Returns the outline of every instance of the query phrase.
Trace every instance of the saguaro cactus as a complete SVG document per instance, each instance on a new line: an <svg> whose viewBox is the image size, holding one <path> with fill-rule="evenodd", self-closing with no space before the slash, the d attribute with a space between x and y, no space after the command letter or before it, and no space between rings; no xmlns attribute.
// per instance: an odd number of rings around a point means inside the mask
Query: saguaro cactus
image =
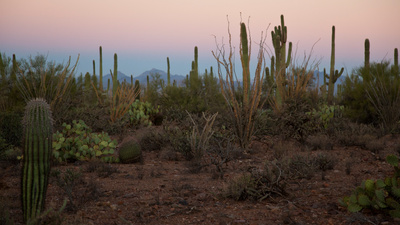
<svg viewBox="0 0 400 225"><path fill-rule="evenodd" d="M245 23L241 23L240 38L240 44L241 42L240 49L241 59L242 63L243 75L242 80L243 78L243 88L244 94L243 99L244 97L243 103L245 108L249 104L250 92L250 66L249 68L250 60L249 49L249 45L247 37L247 31Z"/></svg>
<svg viewBox="0 0 400 225"><path fill-rule="evenodd" d="M103 74L102 59L102 46L100 46L99 49L99 53L100 57L99 62L100 65L98 66L100 67L99 70L99 89L101 93L103 90Z"/></svg>
<svg viewBox="0 0 400 225"><path fill-rule="evenodd" d="M24 133L25 137L23 161L22 183L21 188L22 204L24 217L24 221L26 222L39 216L44 207L50 169L50 159L52 147L52 115L49 104L48 105L44 99L37 98L32 100L27 104L23 121L24 125Z"/></svg>
<svg viewBox="0 0 400 225"><path fill-rule="evenodd" d="M332 104L333 101L334 91L335 84L337 80L342 74L344 70L343 66L340 71L340 72L337 70L335 70L335 26L332 26L332 32L331 51L331 57L330 72L329 77L325 77L329 79L328 84L328 93L327 98L328 104ZM327 76L325 73L324 76Z"/></svg>
<svg viewBox="0 0 400 225"><path fill-rule="evenodd" d="M170 64L169 57L167 57L167 86L170 86Z"/></svg>
<svg viewBox="0 0 400 225"><path fill-rule="evenodd" d="M113 86L112 90L113 96L114 97L118 87L118 80L117 76L118 72L118 64L117 55L115 52L114 57L114 71L112 79L113 79Z"/></svg>
<svg viewBox="0 0 400 225"><path fill-rule="evenodd" d="M364 48L364 69L365 73L363 78L366 80L364 81L368 81L370 77L370 44L369 39L365 39Z"/></svg>
<svg viewBox="0 0 400 225"><path fill-rule="evenodd" d="M285 76L286 68L290 65L292 48L292 44L293 43L289 42L289 47L287 57L286 59L287 28L284 24L284 17L285 16L281 15L281 26L275 27L271 33L272 41L275 52L275 69L276 89L277 87L276 94L276 103L279 108L285 96Z"/></svg>
<svg viewBox="0 0 400 225"><path fill-rule="evenodd" d="M394 69L394 73L397 77L399 74L399 67L398 54L398 50L396 47L394 50L394 65L393 67Z"/></svg>

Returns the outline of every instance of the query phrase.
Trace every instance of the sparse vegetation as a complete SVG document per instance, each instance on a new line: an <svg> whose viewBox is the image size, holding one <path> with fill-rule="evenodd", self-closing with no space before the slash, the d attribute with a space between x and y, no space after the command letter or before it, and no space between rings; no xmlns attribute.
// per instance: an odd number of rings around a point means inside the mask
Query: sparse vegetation
<svg viewBox="0 0 400 225"><path fill-rule="evenodd" d="M292 223L301 224L314 223L316 217L329 218L329 223L343 223L347 221L373 221L384 224L399 221L390 217L400 217L399 171L400 85L397 49L393 66L389 61L369 62L369 39L365 43L365 63L347 76L335 69L335 27L332 27L332 50L330 75L324 69L324 83L319 87L314 76L318 61L311 62L311 55L305 56L303 64L297 65L291 42L287 43L287 31L282 14L281 25L272 30L273 53L267 53L266 36L262 35L259 43L255 69L251 75L250 63L252 43L249 26L240 22L239 51L241 76L236 77L233 39L228 25L229 44L218 44L213 54L219 66L215 75L212 67L203 73L199 71L199 49L195 47L191 69L181 85L171 80L170 61L167 57L168 80L164 81L158 73L150 75L146 84L118 81L118 56L114 54L114 69L108 87L102 85L102 50L100 46L100 77L95 72L95 61L93 73L75 75L77 63L70 67L70 60L64 65L46 61L44 56L31 57L27 60L0 55L0 224L19 224L29 221L40 224L90 224L95 223L114 224L122 221L127 224L142 223L228 224L261 222L252 220L255 215L267 215L274 219L265 219L270 224ZM27 101L40 96L48 101L54 120L49 116L43 117L43 110L33 110L23 119L23 112L31 107ZM349 197L351 185L364 180ZM270 69L265 63L267 54L271 54ZM345 77L340 86L335 86L340 76ZM345 209L362 214L348 215ZM17 193L14 187L20 187L22 191ZM340 197L342 207L336 202ZM36 118L38 123L28 122Z"/></svg>

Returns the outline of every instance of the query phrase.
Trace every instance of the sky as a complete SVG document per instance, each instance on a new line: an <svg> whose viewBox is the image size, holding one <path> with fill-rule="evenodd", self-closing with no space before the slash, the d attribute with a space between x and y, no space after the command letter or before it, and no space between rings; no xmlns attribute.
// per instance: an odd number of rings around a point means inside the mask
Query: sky
<svg viewBox="0 0 400 225"><path fill-rule="evenodd" d="M144 1L131 0L0 0L0 51L8 56L16 55L17 59L33 57L39 54L47 56L48 60L66 64L70 55L73 62L80 56L77 69L78 73L93 72L93 59L96 63L96 74L99 70L99 46L103 47L103 74L108 73L113 67L114 53L118 53L118 70L128 75L137 76L144 72L153 68L167 70L167 56L170 60L172 74L185 75L189 73L194 55L194 47L199 46L199 69L201 73L212 65L216 71L217 64L211 52L216 50L216 43L228 42L228 20L234 46L239 46L239 30L241 21L248 23L253 43L252 70L255 70L256 47L263 33L266 38L266 49L272 50L271 32L275 26L280 25L280 14L284 15L288 33L288 41L293 42L293 51L297 50L297 56L301 62L304 54L309 55L314 44L312 58L320 62L318 69L329 68L330 62L332 25L336 30L336 69L344 66L348 74L352 69L362 65L364 58L364 41L367 37L370 41L371 61L393 60L394 48L400 48L400 0L241 0L150 0ZM236 64L240 64L238 52L236 52Z"/></svg>

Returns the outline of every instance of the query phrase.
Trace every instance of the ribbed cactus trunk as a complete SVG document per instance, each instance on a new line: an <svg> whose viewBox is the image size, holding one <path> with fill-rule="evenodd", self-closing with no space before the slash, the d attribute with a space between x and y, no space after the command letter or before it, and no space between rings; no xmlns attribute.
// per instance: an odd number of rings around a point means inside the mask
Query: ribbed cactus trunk
<svg viewBox="0 0 400 225"><path fill-rule="evenodd" d="M24 125L24 133L25 137L23 160L22 184L21 187L22 205L24 217L24 221L26 222L39 216L44 208L50 170L50 159L52 148L52 115L49 104L48 105L44 99L32 99L27 105L23 121Z"/></svg>
<svg viewBox="0 0 400 225"><path fill-rule="evenodd" d="M399 72L399 67L398 54L398 50L396 47L394 50L394 72L396 76L399 76L400 75Z"/></svg>
<svg viewBox="0 0 400 225"><path fill-rule="evenodd" d="M112 87L113 99L114 97L118 87L118 80L117 76L118 70L118 64L117 55L115 52L114 57L114 71L112 79L113 79L113 89Z"/></svg>
<svg viewBox="0 0 400 225"><path fill-rule="evenodd" d="M331 50L331 57L330 72L329 77L325 77L328 75L324 74L325 78L329 78L328 85L327 101L330 106L333 103L334 91L335 84L337 80L342 74L344 70L343 66L340 71L340 72L337 70L335 70L335 26L332 26L332 31Z"/></svg>
<svg viewBox="0 0 400 225"><path fill-rule="evenodd" d="M286 93L286 69L290 64L291 60L292 44L293 43L289 42L289 47L287 56L286 60L286 54L287 32L287 28L284 24L284 17L285 16L281 15L281 25L273 29L275 30L271 32L272 41L275 52L275 72L274 76L276 80L276 91L275 93L276 105L279 109L285 99Z"/></svg>
<svg viewBox="0 0 400 225"><path fill-rule="evenodd" d="M370 44L369 39L365 39L364 48L365 48L364 53L364 69L365 73L363 77L366 80L364 81L369 81L370 79Z"/></svg>
<svg viewBox="0 0 400 225"><path fill-rule="evenodd" d="M167 57L167 86L170 86L170 64L169 57Z"/></svg>
<svg viewBox="0 0 400 225"><path fill-rule="evenodd" d="M250 61L249 50L249 45L247 37L247 32L245 23L241 23L240 38L240 42L241 44L240 49L242 68L243 72L242 76L243 82L243 106L246 107L249 105L250 91L250 70L249 65Z"/></svg>
<svg viewBox="0 0 400 225"><path fill-rule="evenodd" d="M99 89L101 93L103 90L103 74L102 59L102 48L100 45L99 49L99 53L100 57L99 62L100 65L98 66L100 67L99 70Z"/></svg>

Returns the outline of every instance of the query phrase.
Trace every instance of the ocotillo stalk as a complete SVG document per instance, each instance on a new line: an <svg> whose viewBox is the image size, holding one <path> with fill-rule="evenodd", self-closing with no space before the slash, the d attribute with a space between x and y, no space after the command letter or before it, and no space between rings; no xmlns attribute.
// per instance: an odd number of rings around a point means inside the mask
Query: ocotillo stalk
<svg viewBox="0 0 400 225"><path fill-rule="evenodd" d="M332 33L331 52L331 59L330 70L328 87L328 91L327 100L329 105L331 105L333 101L335 84L337 80L342 74L344 70L343 66L340 71L340 72L337 70L335 70L335 26L332 26Z"/></svg>
<svg viewBox="0 0 400 225"><path fill-rule="evenodd" d="M369 81L370 75L370 44L369 39L365 39L364 48L365 48L364 53L364 69L365 73L363 79L364 77L365 81Z"/></svg>
<svg viewBox="0 0 400 225"><path fill-rule="evenodd" d="M100 67L99 72L99 89L101 93L103 90L103 74L102 59L102 48L100 45L99 50L99 56L100 54L99 58L100 56L99 63L100 64L99 67Z"/></svg>
<svg viewBox="0 0 400 225"><path fill-rule="evenodd" d="M167 57L167 86L170 86L170 64L169 57Z"/></svg>
<svg viewBox="0 0 400 225"><path fill-rule="evenodd" d="M44 99L35 99L28 102L23 120L24 126L24 136L25 140L24 147L23 161L21 193L22 199L22 206L24 217L24 221L27 222L38 217L44 208L50 169L50 158L52 150L52 117L50 107Z"/></svg>

